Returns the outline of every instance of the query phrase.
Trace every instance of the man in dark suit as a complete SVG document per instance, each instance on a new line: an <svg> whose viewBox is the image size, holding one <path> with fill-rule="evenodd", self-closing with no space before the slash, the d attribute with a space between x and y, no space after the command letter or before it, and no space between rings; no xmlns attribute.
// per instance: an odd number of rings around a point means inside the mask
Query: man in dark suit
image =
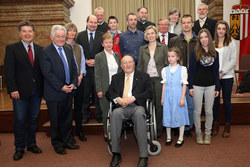
<svg viewBox="0 0 250 167"><path fill-rule="evenodd" d="M80 44L83 48L86 62L86 68L87 74L83 79L84 86L83 95L83 107L82 105L83 113L83 118L82 122L87 124L90 118L90 95L92 98L92 102L94 102L95 106L95 115L96 119L98 122L102 122L102 112L99 104L99 100L96 94L95 83L94 71L95 63L95 55L103 50L102 41L101 43L103 33L99 31L95 30L97 29L97 20L96 16L92 15L89 15L87 19L87 30L80 32L77 37L76 42L76 43Z"/></svg>
<svg viewBox="0 0 250 167"><path fill-rule="evenodd" d="M95 115L96 119L98 122L102 122L102 112L100 108L99 101L96 93L95 84L94 73L95 59L95 55L100 52L103 51L103 47L101 43L101 40L103 33L96 30L97 28L97 20L96 16L92 15L89 15L87 19L87 30L83 31L79 33L76 42L79 44L83 47L86 63L86 69L87 73L85 77L83 79L84 88L83 97L83 108L82 106L83 112L83 123L88 123L88 122L90 118L90 95L92 98L92 102L94 102L95 106Z"/></svg>
<svg viewBox="0 0 250 167"><path fill-rule="evenodd" d="M112 150L113 156L110 165L112 167L118 166L121 161L120 148L120 139L123 121L131 118L134 123L134 130L137 141L139 146L139 150L140 158L138 164L139 167L146 167L148 158L147 149L147 138L146 115L145 108L146 100L152 98L152 87L149 75L145 73L139 71L135 71L135 62L131 56L125 55L121 61L121 65L123 72L118 73L113 76L112 80L106 95L108 99L112 100L118 108L114 109L111 116L111 134Z"/></svg>
<svg viewBox="0 0 250 167"><path fill-rule="evenodd" d="M208 29L211 34L212 38L214 38L215 26L216 25L217 21L213 19L207 18L208 10L208 5L204 3L200 3L202 4L199 4L198 8L197 13L199 17L199 19L194 22L193 30L197 36L199 32L199 31L204 28Z"/></svg>
<svg viewBox="0 0 250 167"><path fill-rule="evenodd" d="M137 29L143 32L144 32L146 28L150 25L156 26L155 23L151 22L147 20L148 16L148 9L145 7L141 7L137 9L137 16L138 18L136 28L137 26Z"/></svg>
<svg viewBox="0 0 250 167"><path fill-rule="evenodd" d="M33 42L34 34L34 26L31 22L27 21L23 21L18 24L19 34L21 41L6 46L5 61L4 67L7 85L7 90L13 100L14 120L15 149L15 153L13 157L14 160L20 160L23 156L25 147L27 146L27 150L38 154L42 152L42 150L36 146L36 131L38 123L37 118L39 117L43 85L43 77L41 73L39 63L42 50L42 47L38 45ZM27 118L27 126L25 124Z"/></svg>
<svg viewBox="0 0 250 167"><path fill-rule="evenodd" d="M158 24L158 32L159 30L158 34L159 38L156 39L163 44L166 44L164 45L168 46L168 44L171 38L175 37L176 36L178 35L168 32L169 28L169 21L168 19L164 17L164 18L159 19Z"/></svg>
<svg viewBox="0 0 250 167"><path fill-rule="evenodd" d="M41 69L44 76L44 98L46 101L50 118L51 138L52 145L56 153L61 154L66 154L65 148L70 149L79 149L79 145L74 145L68 141L72 130L72 104L73 92L74 88L76 88L78 81L77 67L75 63L73 52L68 47L64 46L66 38L66 30L63 26L59 25L54 25L52 28L50 37L53 42L49 45L43 49L43 52L41 64Z"/></svg>
<svg viewBox="0 0 250 167"><path fill-rule="evenodd" d="M107 32L109 28L107 23L104 21L105 17L104 9L101 7L97 7L94 11L95 15L97 18L97 25L98 23L97 31L99 31L105 33Z"/></svg>

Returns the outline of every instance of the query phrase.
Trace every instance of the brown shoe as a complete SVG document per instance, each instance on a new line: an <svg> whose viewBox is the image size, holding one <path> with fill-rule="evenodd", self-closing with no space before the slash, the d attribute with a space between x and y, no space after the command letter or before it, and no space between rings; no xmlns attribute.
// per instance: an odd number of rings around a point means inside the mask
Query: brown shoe
<svg viewBox="0 0 250 167"><path fill-rule="evenodd" d="M230 135L230 124L228 123L226 123L225 126L222 136L224 138L228 138Z"/></svg>
<svg viewBox="0 0 250 167"><path fill-rule="evenodd" d="M218 134L219 128L219 122L214 122L213 125L212 129L212 133L211 136L216 136Z"/></svg>

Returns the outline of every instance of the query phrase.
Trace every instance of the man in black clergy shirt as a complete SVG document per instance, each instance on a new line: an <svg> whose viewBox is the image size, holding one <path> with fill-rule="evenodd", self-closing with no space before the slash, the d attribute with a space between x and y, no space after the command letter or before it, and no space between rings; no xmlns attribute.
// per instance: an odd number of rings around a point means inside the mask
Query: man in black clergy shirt
<svg viewBox="0 0 250 167"><path fill-rule="evenodd" d="M104 9L101 7L97 7L94 11L95 15L97 18L97 25L98 23L97 31L101 31L100 32L106 33L109 28L107 23L104 21L105 17Z"/></svg>
<svg viewBox="0 0 250 167"><path fill-rule="evenodd" d="M141 7L137 9L137 18L138 16L137 24L137 29L143 32L144 32L146 28L150 25L156 26L155 23L151 22L147 20L148 16L148 9L145 7Z"/></svg>

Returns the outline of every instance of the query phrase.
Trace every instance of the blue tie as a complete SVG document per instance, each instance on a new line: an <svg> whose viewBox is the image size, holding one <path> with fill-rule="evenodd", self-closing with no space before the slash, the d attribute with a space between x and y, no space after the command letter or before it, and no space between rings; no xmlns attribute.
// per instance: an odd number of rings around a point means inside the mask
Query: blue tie
<svg viewBox="0 0 250 167"><path fill-rule="evenodd" d="M93 33L90 33L90 39L89 43L90 47L90 52L92 52L93 46Z"/></svg>
<svg viewBox="0 0 250 167"><path fill-rule="evenodd" d="M57 48L59 49L59 54L64 66L65 74L65 81L68 85L70 82L70 77L68 65L63 55L62 51L62 47Z"/></svg>

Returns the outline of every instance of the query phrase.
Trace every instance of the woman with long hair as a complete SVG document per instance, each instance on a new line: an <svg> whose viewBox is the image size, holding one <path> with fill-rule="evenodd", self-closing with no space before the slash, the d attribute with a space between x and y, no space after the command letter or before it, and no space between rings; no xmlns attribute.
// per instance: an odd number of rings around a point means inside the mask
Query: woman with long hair
<svg viewBox="0 0 250 167"><path fill-rule="evenodd" d="M220 88L222 91L223 103L225 111L225 127L223 132L222 137L229 137L230 135L230 126L232 114L232 109L231 98L232 90L234 79L234 68L236 64L237 55L236 50L236 44L234 40L232 40L228 23L222 20L221 20L217 22L215 29L214 43L216 51L219 53L219 70ZM218 134L219 128L219 117L220 113L219 109L220 103L220 96L216 97L218 98L215 98L213 110L214 121L213 126L212 132L212 136L216 136Z"/></svg>
<svg viewBox="0 0 250 167"><path fill-rule="evenodd" d="M195 126L196 140L197 144L211 144L211 133L213 118L213 108L214 98L219 95L219 58L218 53L215 49L213 44L213 40L210 33L207 29L202 29L198 34L198 40L195 49L195 51L191 53L189 68L189 73L188 79L189 85L189 92L192 97L193 95L194 107L194 122ZM201 129L201 119L200 121L201 114L203 95L205 99L205 113L206 117L205 126L205 136L203 140L203 135Z"/></svg>

